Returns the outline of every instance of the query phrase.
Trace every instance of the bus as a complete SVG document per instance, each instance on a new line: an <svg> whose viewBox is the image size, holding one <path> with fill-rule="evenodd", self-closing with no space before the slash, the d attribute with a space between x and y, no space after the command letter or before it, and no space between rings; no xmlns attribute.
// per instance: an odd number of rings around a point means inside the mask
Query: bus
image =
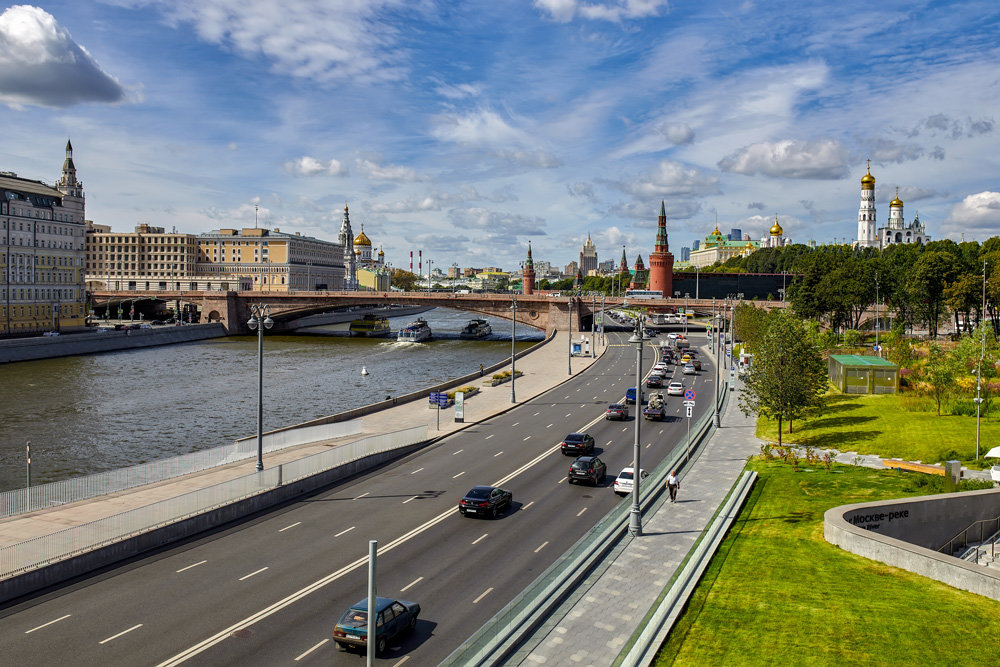
<svg viewBox="0 0 1000 667"><path fill-rule="evenodd" d="M626 290L625 295L626 298L644 299L663 299L663 291L645 290Z"/></svg>

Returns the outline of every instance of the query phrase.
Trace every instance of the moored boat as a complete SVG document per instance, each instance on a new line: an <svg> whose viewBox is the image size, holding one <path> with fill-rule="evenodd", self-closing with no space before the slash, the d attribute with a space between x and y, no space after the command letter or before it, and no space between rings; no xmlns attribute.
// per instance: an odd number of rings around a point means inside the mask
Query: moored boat
<svg viewBox="0 0 1000 667"><path fill-rule="evenodd" d="M464 339L480 339L492 334L492 329L488 321L484 319L473 319L467 323L460 333L460 337Z"/></svg>
<svg viewBox="0 0 1000 667"><path fill-rule="evenodd" d="M351 336L374 337L386 335L390 332L390 326L387 318L371 314L366 314L361 318L353 320L350 324L349 331Z"/></svg>
<svg viewBox="0 0 1000 667"><path fill-rule="evenodd" d="M432 333L431 329L427 322L421 318L417 318L415 321L410 323L398 331L397 338L397 342L423 342L432 338Z"/></svg>

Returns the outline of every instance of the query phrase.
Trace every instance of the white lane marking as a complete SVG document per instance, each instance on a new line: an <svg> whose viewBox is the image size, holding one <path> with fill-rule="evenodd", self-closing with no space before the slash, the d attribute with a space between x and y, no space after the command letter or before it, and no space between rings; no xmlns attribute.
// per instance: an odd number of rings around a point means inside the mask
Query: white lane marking
<svg viewBox="0 0 1000 667"><path fill-rule="evenodd" d="M474 545L478 543L482 540L486 538L489 534L483 534L482 536L478 538L470 544Z"/></svg>
<svg viewBox="0 0 1000 667"><path fill-rule="evenodd" d="M494 590L493 587L490 587L479 596L475 599L474 598L473 604L475 604L482 600L484 597Z"/></svg>
<svg viewBox="0 0 1000 667"><path fill-rule="evenodd" d="M503 451L499 451L494 455L494 459L496 457L498 457L503 454Z"/></svg>
<svg viewBox="0 0 1000 667"><path fill-rule="evenodd" d="M563 478L561 478L558 482L557 480L557 484L560 484L568 478L565 477Z"/></svg>
<svg viewBox="0 0 1000 667"><path fill-rule="evenodd" d="M408 660L410 656L406 655L396 663L395 663L393 667L398 667L404 663Z"/></svg>
<svg viewBox="0 0 1000 667"><path fill-rule="evenodd" d="M134 626L117 634L107 638L99 642L100 645L102 645L126 634L141 627L144 624L138 624Z"/></svg>
<svg viewBox="0 0 1000 667"><path fill-rule="evenodd" d="M662 435L664 431L664 429L660 429L658 433L660 435Z"/></svg>
<svg viewBox="0 0 1000 667"><path fill-rule="evenodd" d="M586 507L585 507L579 511L576 516L579 517L586 512L588 508Z"/></svg>
<svg viewBox="0 0 1000 667"><path fill-rule="evenodd" d="M572 413L568 413L564 416L567 418L572 416Z"/></svg>
<svg viewBox="0 0 1000 667"><path fill-rule="evenodd" d="M646 446L646 448L650 448L652 445L652 443L648 443Z"/></svg>
<svg viewBox="0 0 1000 667"><path fill-rule="evenodd" d="M532 501L527 504L521 507L521 511L523 511L527 509L534 504L534 501Z"/></svg>
<svg viewBox="0 0 1000 667"><path fill-rule="evenodd" d="M463 471L453 476L452 479L455 479L465 474L465 471Z"/></svg>
<svg viewBox="0 0 1000 667"><path fill-rule="evenodd" d="M527 436L522 440L525 441L526 441L530 439L531 438L530 434L529 436Z"/></svg>
<svg viewBox="0 0 1000 667"><path fill-rule="evenodd" d="M622 432L627 432L628 428L626 427L622 429Z"/></svg>
<svg viewBox="0 0 1000 667"><path fill-rule="evenodd" d="M490 434L484 439L487 440L491 438L494 437L495 434Z"/></svg>
<svg viewBox="0 0 1000 667"><path fill-rule="evenodd" d="M415 495L402 502L402 504L406 504L411 501L416 499L420 496L417 496Z"/></svg>
<svg viewBox="0 0 1000 667"><path fill-rule="evenodd" d="M568 395L563 398L568 399L571 397Z"/></svg>
<svg viewBox="0 0 1000 667"><path fill-rule="evenodd" d="M180 573L192 568L196 567L207 562L207 560L203 560L198 562L177 570L176 573Z"/></svg>
<svg viewBox="0 0 1000 667"><path fill-rule="evenodd" d="M515 427L519 425L519 422L517 422L513 424L512 423L511 428Z"/></svg>
<svg viewBox="0 0 1000 667"><path fill-rule="evenodd" d="M238 579L238 581L242 581L247 579L260 573L265 571L270 568L266 567L261 568L258 570Z"/></svg>
<svg viewBox="0 0 1000 667"><path fill-rule="evenodd" d="M533 414L533 416L537 416L541 413L539 412L537 412Z"/></svg>
<svg viewBox="0 0 1000 667"><path fill-rule="evenodd" d="M605 446L611 446L613 443L613 441L608 441Z"/></svg>
<svg viewBox="0 0 1000 667"><path fill-rule="evenodd" d="M321 641L298 656L294 658L294 661L299 661L304 658L317 649L327 643L330 639L326 638Z"/></svg>
<svg viewBox="0 0 1000 667"><path fill-rule="evenodd" d="M355 529L355 526L353 526L340 532L336 534L335 533L335 537L339 537Z"/></svg>
<svg viewBox="0 0 1000 667"><path fill-rule="evenodd" d="M418 469L411 472L410 475L415 474L423 470L424 468L422 467Z"/></svg>
<svg viewBox="0 0 1000 667"><path fill-rule="evenodd" d="M550 424L545 428L550 428L555 424Z"/></svg>
<svg viewBox="0 0 1000 667"><path fill-rule="evenodd" d="M370 492L366 492L362 494L353 498L352 499L352 500L356 500L364 497L370 494Z"/></svg>
<svg viewBox="0 0 1000 667"><path fill-rule="evenodd" d="M26 631L24 634L29 634L37 630L41 629L65 619L70 617L72 614L66 614L66 615L48 622L36 627Z"/></svg>
<svg viewBox="0 0 1000 667"><path fill-rule="evenodd" d="M544 541L539 547L534 550L534 553L537 553L541 551L544 547L548 545L549 541Z"/></svg>
<svg viewBox="0 0 1000 667"><path fill-rule="evenodd" d="M422 576L416 579L406 586L401 589L400 590L401 593L406 591L410 588L418 583L423 580Z"/></svg>
<svg viewBox="0 0 1000 667"><path fill-rule="evenodd" d="M235 631L245 629L293 604L333 582L360 568L368 566L369 556L365 555L265 608L258 611L160 663L157 667L172 667L186 661L225 640ZM380 547L380 553L384 554L396 548L447 519L458 511L456 505L424 523ZM492 486L501 486L539 463L558 449L560 445L556 445L506 476L495 482Z"/></svg>
<svg viewBox="0 0 1000 667"><path fill-rule="evenodd" d="M297 522L278 530L280 531L277 532L283 532L287 530L297 526L301 524L301 521Z"/></svg>
<svg viewBox="0 0 1000 667"><path fill-rule="evenodd" d="M460 449L458 450L451 455L456 455L464 451L464 449Z"/></svg>
<svg viewBox="0 0 1000 667"><path fill-rule="evenodd" d="M594 396L593 399L593 400L597 400L599 398L598 396Z"/></svg>

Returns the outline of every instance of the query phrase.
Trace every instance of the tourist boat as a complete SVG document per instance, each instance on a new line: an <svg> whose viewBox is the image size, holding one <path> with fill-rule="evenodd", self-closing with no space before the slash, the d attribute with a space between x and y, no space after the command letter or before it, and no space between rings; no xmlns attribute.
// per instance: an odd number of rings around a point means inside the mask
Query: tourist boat
<svg viewBox="0 0 1000 667"><path fill-rule="evenodd" d="M492 329L487 320L481 319L471 319L465 326L460 333L460 337L464 339L480 339L492 334Z"/></svg>
<svg viewBox="0 0 1000 667"><path fill-rule="evenodd" d="M353 320L350 324L349 331L351 336L374 337L383 336L390 332L389 320L385 317L379 316L372 314L366 314L362 318Z"/></svg>
<svg viewBox="0 0 1000 667"><path fill-rule="evenodd" d="M422 342L432 338L432 332L427 322L421 318L417 318L415 321L410 323L398 331L397 342Z"/></svg>

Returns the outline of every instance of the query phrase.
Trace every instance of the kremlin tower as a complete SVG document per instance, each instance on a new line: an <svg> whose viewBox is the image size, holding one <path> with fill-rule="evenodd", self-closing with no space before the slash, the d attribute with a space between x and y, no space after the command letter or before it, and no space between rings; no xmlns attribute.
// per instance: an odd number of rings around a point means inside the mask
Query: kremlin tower
<svg viewBox="0 0 1000 667"><path fill-rule="evenodd" d="M647 274L641 255L638 255L637 258L634 271L631 282L629 286L629 290L641 290L645 289Z"/></svg>
<svg viewBox="0 0 1000 667"><path fill-rule="evenodd" d="M862 247L879 247L879 239L876 228L875 187L875 179L870 172L870 161L869 159L867 173L861 179L861 196L858 217L858 227L857 246Z"/></svg>
<svg viewBox="0 0 1000 667"><path fill-rule="evenodd" d="M522 274L522 294L526 295L530 295L534 293L535 285L535 273L532 256L530 241L529 244L527 257Z"/></svg>
<svg viewBox="0 0 1000 667"><path fill-rule="evenodd" d="M672 293L672 279L674 259L669 250L666 223L665 204L661 200L661 209L659 214L656 241L654 250L649 257L650 268L649 273L649 290L660 292L664 298L668 298Z"/></svg>

